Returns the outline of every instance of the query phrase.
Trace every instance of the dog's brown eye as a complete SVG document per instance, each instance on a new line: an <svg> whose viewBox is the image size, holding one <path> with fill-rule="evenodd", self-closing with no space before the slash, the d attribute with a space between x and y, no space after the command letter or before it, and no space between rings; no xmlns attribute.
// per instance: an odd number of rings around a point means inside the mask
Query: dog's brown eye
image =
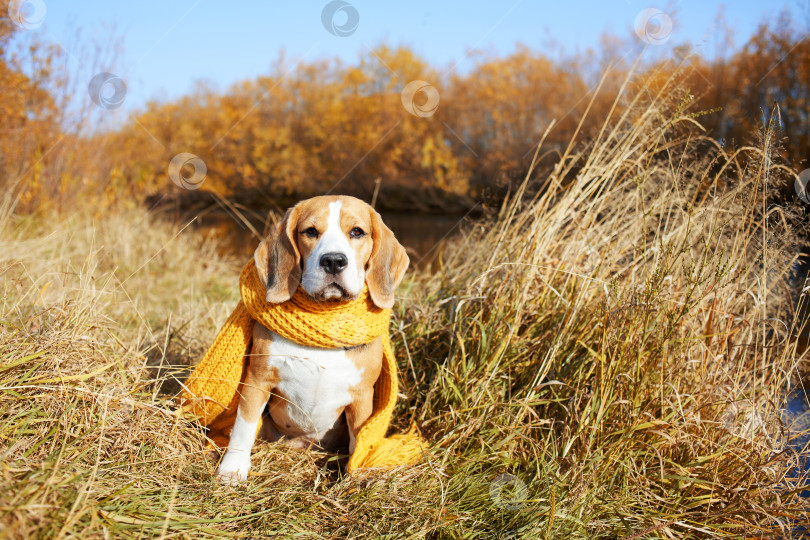
<svg viewBox="0 0 810 540"><path fill-rule="evenodd" d="M318 230L313 227L309 227L303 231L303 234L311 238L317 238L319 235Z"/></svg>
<svg viewBox="0 0 810 540"><path fill-rule="evenodd" d="M362 229L358 227L354 227L350 232L350 236L353 238L358 238L364 236L366 233Z"/></svg>

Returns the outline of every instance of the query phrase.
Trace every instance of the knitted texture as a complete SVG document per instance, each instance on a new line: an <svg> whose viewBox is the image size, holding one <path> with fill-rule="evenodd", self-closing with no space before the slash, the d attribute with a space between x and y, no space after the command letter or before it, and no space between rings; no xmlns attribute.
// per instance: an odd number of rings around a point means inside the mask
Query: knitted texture
<svg viewBox="0 0 810 540"><path fill-rule="evenodd" d="M209 429L209 436L218 446L226 446L236 417L241 387L247 371L247 355L250 351L254 321L258 321L274 333L305 346L324 348L334 348L362 345L381 337L383 348L383 362L381 372L374 386L373 412L357 434L355 450L349 460L348 471L361 467L391 466L416 463L422 456L421 440L413 429L404 434L385 437L397 399L397 368L389 337L390 310L379 308L373 303L366 287L357 299L348 302L314 301L300 287L287 302L275 304L266 301L265 292L252 259L243 269L240 276L241 300L188 380L182 396L183 409L192 413L202 425Z"/></svg>

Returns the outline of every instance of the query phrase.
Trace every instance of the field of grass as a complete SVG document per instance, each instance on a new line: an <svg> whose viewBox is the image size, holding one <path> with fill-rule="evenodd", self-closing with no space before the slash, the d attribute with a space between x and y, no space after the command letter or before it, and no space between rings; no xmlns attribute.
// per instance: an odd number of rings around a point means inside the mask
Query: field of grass
<svg viewBox="0 0 810 540"><path fill-rule="evenodd" d="M779 421L785 391L800 362L793 316L797 294L788 274L798 249L793 210L774 203L779 189L794 179L772 161L772 134L732 155L702 136L682 91L626 88L622 117L608 119L597 141L572 142L549 177L528 179L501 208L449 244L432 270L409 274L401 288L392 335L399 360L402 398L393 423L398 430L415 421L432 446L424 463L404 469L343 474L334 456L263 444L254 449L253 468L245 488L222 487L213 480L217 462L200 429L175 414L172 398L185 367L200 357L236 303L239 261L217 256L216 242L137 210L33 216L4 215L0 227L0 270L3 276L0 330L0 535L12 537L95 537L506 538L670 538L781 537L810 517L810 502L796 495L809 481L794 471L800 455L788 444L797 434Z"/></svg>

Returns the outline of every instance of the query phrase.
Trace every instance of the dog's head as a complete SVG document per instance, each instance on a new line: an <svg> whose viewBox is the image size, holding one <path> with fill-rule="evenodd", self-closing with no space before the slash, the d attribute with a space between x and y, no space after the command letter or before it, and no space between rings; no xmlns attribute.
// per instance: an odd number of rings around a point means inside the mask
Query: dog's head
<svg viewBox="0 0 810 540"><path fill-rule="evenodd" d="M357 297L367 282L372 301L380 308L393 307L395 289L402 279L409 263L409 259L404 248L374 209L357 198L345 196L322 196L303 201L287 211L283 219L260 244L254 253L257 271L267 291L267 301L275 303L284 302L290 298L300 284L310 297L321 300L350 300Z"/></svg>

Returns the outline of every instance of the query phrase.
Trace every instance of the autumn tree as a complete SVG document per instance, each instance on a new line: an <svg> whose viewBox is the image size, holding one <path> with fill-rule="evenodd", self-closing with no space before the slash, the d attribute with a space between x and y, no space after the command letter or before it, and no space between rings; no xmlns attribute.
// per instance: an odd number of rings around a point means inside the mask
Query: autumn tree
<svg viewBox="0 0 810 540"><path fill-rule="evenodd" d="M568 140L587 101L587 89L581 77L573 70L566 69L540 54L520 45L515 53L505 58L484 59L470 74L452 76L444 116L453 136L448 136L457 155L461 156L467 170L471 171L471 182L478 187L491 186L521 178L527 171L536 145L553 120L557 125L546 142L546 148L561 151Z"/></svg>
<svg viewBox="0 0 810 540"><path fill-rule="evenodd" d="M795 28L789 13L783 12L774 23L767 22L760 25L756 33L733 59L734 81L738 92L728 103L733 132L738 140L743 140L745 134L762 127L769 121L771 113L778 106L778 122L785 146L785 156L792 165L806 168L810 141L810 42Z"/></svg>
<svg viewBox="0 0 810 540"><path fill-rule="evenodd" d="M53 73L54 50L38 42L35 37L22 35L24 31L8 17L9 0L0 0L0 119L0 189L5 197L22 204L24 208L33 208L49 202L53 197L53 183L47 181L47 172L43 161L60 137L55 103L47 87Z"/></svg>

